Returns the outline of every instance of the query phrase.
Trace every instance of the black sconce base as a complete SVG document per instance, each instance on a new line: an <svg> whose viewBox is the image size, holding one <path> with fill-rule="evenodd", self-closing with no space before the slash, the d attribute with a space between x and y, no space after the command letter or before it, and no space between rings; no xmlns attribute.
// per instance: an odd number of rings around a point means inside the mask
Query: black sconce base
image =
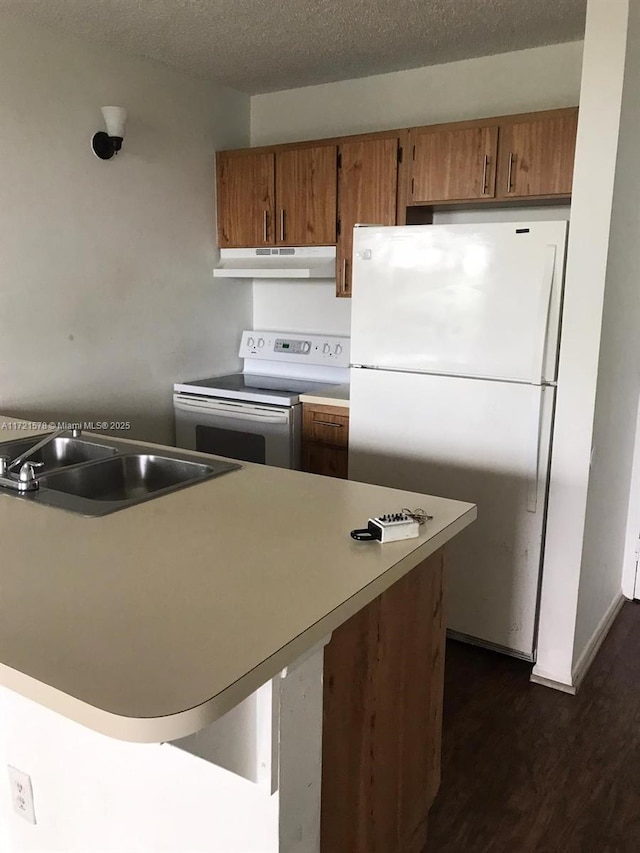
<svg viewBox="0 0 640 853"><path fill-rule="evenodd" d="M94 153L99 159L106 160L110 159L120 150L122 143L122 137L111 137L106 133L101 131L94 134L91 144L92 149Z"/></svg>

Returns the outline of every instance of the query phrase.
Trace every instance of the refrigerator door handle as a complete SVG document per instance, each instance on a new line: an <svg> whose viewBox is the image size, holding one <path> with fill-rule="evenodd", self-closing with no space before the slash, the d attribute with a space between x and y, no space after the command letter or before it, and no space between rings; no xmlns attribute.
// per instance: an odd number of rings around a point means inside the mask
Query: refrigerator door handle
<svg viewBox="0 0 640 853"><path fill-rule="evenodd" d="M546 248L542 287L540 293L537 328L538 332L538 337L534 347L532 367L532 381L537 384L542 383L544 379L544 366L549 326L551 298L554 278L556 255L557 248L555 244L548 244Z"/></svg>
<svg viewBox="0 0 640 853"><path fill-rule="evenodd" d="M527 487L527 511L531 513L536 513L538 508L538 493L540 469L540 455L542 439L542 405L544 390L544 386L540 386L537 390L533 403L533 409L531 418L532 430L531 444L532 452L529 468L529 477Z"/></svg>

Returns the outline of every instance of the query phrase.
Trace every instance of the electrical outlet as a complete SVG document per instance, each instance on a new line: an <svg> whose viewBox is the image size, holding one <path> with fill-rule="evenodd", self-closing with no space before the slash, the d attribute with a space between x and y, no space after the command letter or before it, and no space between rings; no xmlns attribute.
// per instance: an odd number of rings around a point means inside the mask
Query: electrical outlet
<svg viewBox="0 0 640 853"><path fill-rule="evenodd" d="M9 779L14 810L26 820L32 824L36 824L32 785L30 776L8 764Z"/></svg>

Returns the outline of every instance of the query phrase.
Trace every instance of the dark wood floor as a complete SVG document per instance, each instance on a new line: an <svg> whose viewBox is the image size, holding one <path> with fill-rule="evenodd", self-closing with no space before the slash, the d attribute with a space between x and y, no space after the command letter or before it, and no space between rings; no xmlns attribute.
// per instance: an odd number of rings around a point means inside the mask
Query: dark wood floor
<svg viewBox="0 0 640 853"><path fill-rule="evenodd" d="M625 604L576 697L529 683L530 665L454 641L447 645L442 785L430 814L428 853L640 853L640 604Z"/></svg>

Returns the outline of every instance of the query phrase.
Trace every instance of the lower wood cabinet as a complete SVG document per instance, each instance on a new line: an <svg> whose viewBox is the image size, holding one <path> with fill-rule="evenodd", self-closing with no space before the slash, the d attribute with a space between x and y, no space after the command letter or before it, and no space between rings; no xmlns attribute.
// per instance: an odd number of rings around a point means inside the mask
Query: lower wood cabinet
<svg viewBox="0 0 640 853"><path fill-rule="evenodd" d="M349 411L346 407L315 404L303 404L302 465L305 472L347 479L348 474L348 445Z"/></svg>
<svg viewBox="0 0 640 853"><path fill-rule="evenodd" d="M318 443L304 443L303 448L303 470L307 472L325 475L344 479L348 479L348 453L347 449L326 446Z"/></svg>
<svg viewBox="0 0 640 853"><path fill-rule="evenodd" d="M321 853L423 853L426 844L428 813L439 788L440 776L445 643L443 607L443 552L439 550L333 632L324 656Z"/></svg>

